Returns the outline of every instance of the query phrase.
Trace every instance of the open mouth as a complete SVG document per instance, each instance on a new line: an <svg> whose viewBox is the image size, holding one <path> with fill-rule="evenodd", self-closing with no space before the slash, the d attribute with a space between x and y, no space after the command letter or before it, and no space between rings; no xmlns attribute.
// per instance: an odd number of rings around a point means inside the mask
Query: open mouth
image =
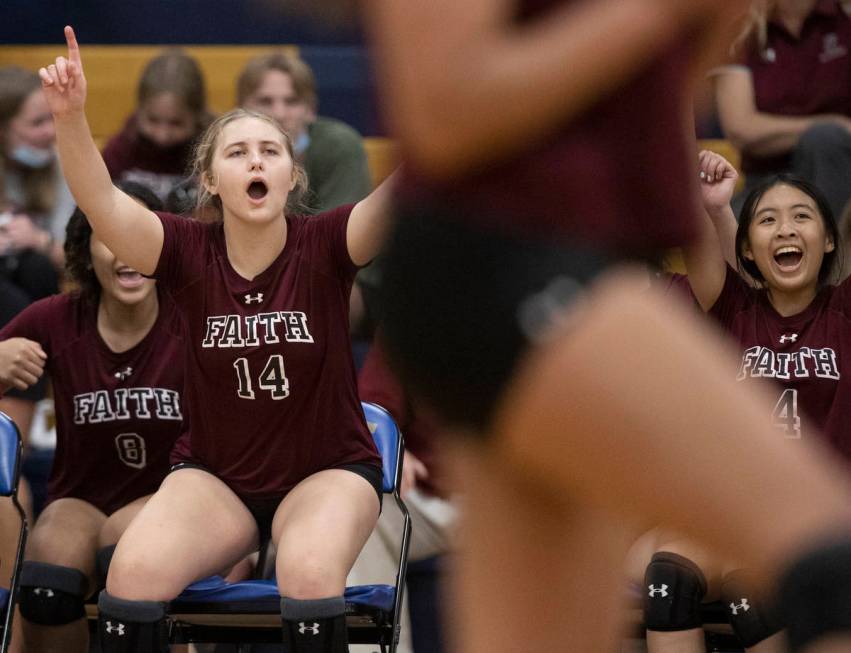
<svg viewBox="0 0 851 653"><path fill-rule="evenodd" d="M138 272L130 268L121 268L115 273L118 279L119 285L127 289L138 288L145 282L145 278Z"/></svg>
<svg viewBox="0 0 851 653"><path fill-rule="evenodd" d="M249 197L254 200L260 200L264 198L268 193L268 189L265 183L261 181L252 181L247 190Z"/></svg>
<svg viewBox="0 0 851 653"><path fill-rule="evenodd" d="M792 246L789 246L778 249L774 254L774 259L781 270L793 270L797 268L803 257L803 253L799 248Z"/></svg>

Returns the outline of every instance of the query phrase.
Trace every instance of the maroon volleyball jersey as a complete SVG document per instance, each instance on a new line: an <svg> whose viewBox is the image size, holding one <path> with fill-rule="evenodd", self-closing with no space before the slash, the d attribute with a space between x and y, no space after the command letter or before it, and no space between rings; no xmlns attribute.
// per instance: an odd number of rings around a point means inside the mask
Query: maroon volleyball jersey
<svg viewBox="0 0 851 653"><path fill-rule="evenodd" d="M349 295L357 268L348 256L346 230L351 205L314 216L288 216L286 244L278 258L250 282L239 275L228 261L222 223L206 224L161 213L165 241L155 275L172 293L187 321L188 345L186 349L188 434L189 457L177 452L174 461L199 463L226 482L239 495L248 498L272 497L286 492L310 474L351 462L381 463L365 422L357 394L356 377L350 349L348 314Z"/></svg>
<svg viewBox="0 0 851 653"><path fill-rule="evenodd" d="M179 315L172 302L161 292L158 318L150 331L134 348L122 353L112 352L98 333L96 325L97 307L75 295L55 295L30 305L0 331L0 340L22 336L40 343L48 358L45 370L53 383L56 418L57 447L48 487L48 501L69 497L86 500L108 515L135 499L155 492L168 471L170 451L182 428L181 394L183 383L182 350L184 346Z"/></svg>
<svg viewBox="0 0 851 653"><path fill-rule="evenodd" d="M693 143L687 143L683 120L692 103L687 82L694 62L689 43L694 35L685 34L669 43L618 88L604 96L578 116L567 118L539 138L531 139L522 151L445 182L431 180L408 164L401 191L401 200L415 205L432 204L444 212L487 229L495 229L511 235L543 239L554 238L613 254L633 256L681 245L692 238L697 218L697 179ZM543 15L557 5L578 4L578 0L524 0L518 3L517 23L545 19Z"/></svg>
<svg viewBox="0 0 851 653"><path fill-rule="evenodd" d="M808 425L817 427L844 456L851 458L851 315L851 283L847 280L838 286L826 286L803 312L793 316L783 317L774 310L765 293L752 290L732 268L728 267L724 289L710 312L738 341L742 351L735 378L742 383L755 378L774 380L778 386L772 421L785 438L810 438L814 435L805 431ZM802 425L802 415L809 420Z"/></svg>

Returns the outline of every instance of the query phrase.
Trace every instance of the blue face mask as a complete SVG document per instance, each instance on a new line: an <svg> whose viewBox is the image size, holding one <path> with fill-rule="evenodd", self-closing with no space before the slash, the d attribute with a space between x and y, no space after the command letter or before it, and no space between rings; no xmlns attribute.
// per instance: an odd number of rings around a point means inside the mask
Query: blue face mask
<svg viewBox="0 0 851 653"><path fill-rule="evenodd" d="M21 145L14 148L10 154L11 159L23 167L33 169L43 169L53 162L55 154L53 149L48 149L36 148L24 145Z"/></svg>
<svg viewBox="0 0 851 653"><path fill-rule="evenodd" d="M295 141L293 144L293 149L296 156L299 156L305 152L308 147L310 143L310 138L307 132L303 132Z"/></svg>

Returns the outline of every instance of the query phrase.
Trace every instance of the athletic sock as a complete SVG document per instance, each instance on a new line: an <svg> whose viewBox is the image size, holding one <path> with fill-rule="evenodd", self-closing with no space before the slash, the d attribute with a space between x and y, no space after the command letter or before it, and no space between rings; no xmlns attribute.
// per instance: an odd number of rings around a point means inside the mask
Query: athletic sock
<svg viewBox="0 0 851 653"><path fill-rule="evenodd" d="M168 649L168 638L165 617L165 603L153 601L135 601L122 599L109 595L105 590L100 593L98 602L99 616L98 630L102 653L166 653Z"/></svg>
<svg viewBox="0 0 851 653"><path fill-rule="evenodd" d="M283 627L283 640L285 653L346 653L348 649L345 615L345 602L343 596L330 598L309 600L300 600L282 597L281 602L281 611Z"/></svg>

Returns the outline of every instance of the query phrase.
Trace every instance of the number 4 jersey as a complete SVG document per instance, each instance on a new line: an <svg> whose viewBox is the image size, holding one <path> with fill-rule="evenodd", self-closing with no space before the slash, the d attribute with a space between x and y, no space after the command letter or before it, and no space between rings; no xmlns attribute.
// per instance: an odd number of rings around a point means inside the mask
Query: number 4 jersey
<svg viewBox="0 0 851 653"><path fill-rule="evenodd" d="M180 317L170 299L160 293L159 312L155 325L138 344L126 352L116 353L110 350L96 329L97 306L76 295L58 295L41 300L29 306L0 331L0 340L16 337L28 338L41 344L48 357L46 372L52 381L56 414L57 448L48 489L48 502L65 497L79 498L92 504L108 515L137 498L154 492L168 472L170 451L181 432L182 422L181 394L183 382L182 350L184 345Z"/></svg>
<svg viewBox="0 0 851 653"><path fill-rule="evenodd" d="M851 284L847 280L838 286L825 286L803 312L789 317L780 316L770 303L765 293L750 289L732 268L728 267L724 289L710 312L738 341L742 351L736 377L741 383L755 378L772 380L777 383L776 398L771 418L774 425L784 437L792 439L813 437L807 427L820 429L829 442L851 461L851 371L848 367L851 356Z"/></svg>
<svg viewBox="0 0 851 653"><path fill-rule="evenodd" d="M198 463L214 473L243 498L263 498L281 495L314 472L354 462L381 463L366 426L356 391L356 377L351 355L348 318L349 296L356 269L347 252L346 231L351 205L311 217L287 216L286 246L268 268L250 280L240 277L228 260L222 223L208 224L159 213L164 229L164 244L155 277L172 292L188 326L186 403L189 455L177 454L173 461Z"/></svg>

